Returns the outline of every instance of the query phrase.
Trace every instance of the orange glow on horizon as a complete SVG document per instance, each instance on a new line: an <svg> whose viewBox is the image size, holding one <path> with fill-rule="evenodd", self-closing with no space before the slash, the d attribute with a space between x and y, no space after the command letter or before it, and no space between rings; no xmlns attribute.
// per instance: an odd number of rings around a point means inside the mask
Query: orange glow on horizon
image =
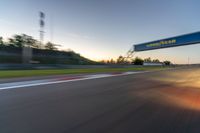
<svg viewBox="0 0 200 133"><path fill-rule="evenodd" d="M198 80L200 76L199 74L199 70L198 69L194 69L191 73L191 70L190 73L187 73L187 70L176 73L171 72L169 73L165 73L165 77L167 78L157 79L154 78L153 80L165 83L171 84L170 86L164 89L160 90L158 90L158 96L156 96L159 100L163 100L171 105L178 106L176 107L181 107L187 109L196 110L200 111L200 81Z"/></svg>

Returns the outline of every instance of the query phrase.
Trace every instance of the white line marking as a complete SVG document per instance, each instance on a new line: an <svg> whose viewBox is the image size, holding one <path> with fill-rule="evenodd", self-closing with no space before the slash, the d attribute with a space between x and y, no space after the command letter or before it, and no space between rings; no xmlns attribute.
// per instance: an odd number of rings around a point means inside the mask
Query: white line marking
<svg viewBox="0 0 200 133"><path fill-rule="evenodd" d="M72 82L79 81L87 80L92 79L96 79L109 77L113 77L127 75L141 73L145 73L143 72L124 72L126 73L116 74L101 74L87 75L82 78L66 80L49 79L41 80L28 81L18 82L6 83L0 84L0 90L11 89L27 87L31 87L35 86L46 85L62 83Z"/></svg>

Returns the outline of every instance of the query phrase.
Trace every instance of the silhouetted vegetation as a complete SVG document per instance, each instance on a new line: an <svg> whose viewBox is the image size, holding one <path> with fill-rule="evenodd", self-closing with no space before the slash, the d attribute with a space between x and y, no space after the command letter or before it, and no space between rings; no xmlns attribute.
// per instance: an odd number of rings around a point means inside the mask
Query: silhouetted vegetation
<svg viewBox="0 0 200 133"><path fill-rule="evenodd" d="M133 59L132 63L135 65L143 65L144 60L138 57L134 58L136 59Z"/></svg>
<svg viewBox="0 0 200 133"><path fill-rule="evenodd" d="M170 61L164 61L163 63L168 66L172 64Z"/></svg>
<svg viewBox="0 0 200 133"><path fill-rule="evenodd" d="M1 36L0 39L0 63L22 63L22 55L23 47L28 47L32 48L32 58L31 63L50 64L79 64L77 65L86 64L119 64L121 65L126 64L143 65L144 62L153 63L157 63L161 62L157 59L153 59L153 61L150 57L148 58L142 59L138 57L137 57L131 60L133 61L127 61L126 57L120 56L115 60L114 59L99 61L101 62L96 62L83 57L80 55L76 53L71 50L67 51L61 51L56 47L60 45L56 44L55 44L51 42L47 42L46 44L41 45L41 43L32 37L25 34L21 34L23 35L15 35L11 38L9 38L6 42ZM170 65L172 63L169 61L162 62L166 65Z"/></svg>
<svg viewBox="0 0 200 133"><path fill-rule="evenodd" d="M161 62L157 59L153 59L153 61L149 56L148 58L146 58L142 61L146 62L151 63L158 63Z"/></svg>
<svg viewBox="0 0 200 133"><path fill-rule="evenodd" d="M105 64L115 64L124 65L128 64L137 65L143 65L143 63L153 63L151 64L156 63L154 64L159 63L163 63L165 65L171 65L171 62L170 61L166 61L162 62L158 59L151 59L150 57L143 59L139 57L136 57L131 60L132 59L127 60L126 57L120 56L115 60L112 59L108 60L104 60L100 61L100 63Z"/></svg>
<svg viewBox="0 0 200 133"><path fill-rule="evenodd" d="M32 62L36 63L45 64L98 64L98 63L83 57L80 55L72 51L59 51L57 47L55 47L59 45L57 45L50 42L49 42L43 46L41 46L40 42L33 38L33 37L24 34L20 35L15 35L11 38L8 39L8 41L4 41L2 37L0 37L0 63L22 63L22 53L23 47L31 47L32 49Z"/></svg>
<svg viewBox="0 0 200 133"><path fill-rule="evenodd" d="M56 45L50 42L49 42L45 45L45 49L52 50L57 50L57 49Z"/></svg>
<svg viewBox="0 0 200 133"><path fill-rule="evenodd" d="M143 59L142 59L138 57L137 56L134 60L133 58L132 64L137 65L143 65L143 63L163 63L165 65L169 65L167 66L171 65L171 62L170 61L166 61L162 62L160 60L156 59L151 59L150 57Z"/></svg>

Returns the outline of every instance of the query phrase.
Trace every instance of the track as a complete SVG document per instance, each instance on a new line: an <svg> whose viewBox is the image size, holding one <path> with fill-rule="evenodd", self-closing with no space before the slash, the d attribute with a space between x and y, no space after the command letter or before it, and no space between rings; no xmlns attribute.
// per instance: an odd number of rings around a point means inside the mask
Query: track
<svg viewBox="0 0 200 133"><path fill-rule="evenodd" d="M200 131L200 68L186 68L184 69L170 70L157 72L143 73L107 77L69 82L65 82L35 86L20 87L16 89L8 89L0 90L0 133L199 133Z"/></svg>

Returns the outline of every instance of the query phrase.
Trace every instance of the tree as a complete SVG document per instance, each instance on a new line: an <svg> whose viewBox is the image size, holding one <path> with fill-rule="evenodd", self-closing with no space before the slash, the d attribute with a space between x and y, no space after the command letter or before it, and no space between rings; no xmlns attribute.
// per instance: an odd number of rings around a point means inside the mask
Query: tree
<svg viewBox="0 0 200 133"><path fill-rule="evenodd" d="M50 50L57 50L56 45L50 42L49 42L45 45L45 49Z"/></svg>
<svg viewBox="0 0 200 133"><path fill-rule="evenodd" d="M34 38L25 34L22 35L23 42L23 46L27 47L38 48L39 48L39 45L37 44L39 44L37 40L33 39Z"/></svg>
<svg viewBox="0 0 200 133"><path fill-rule="evenodd" d="M19 47L20 48L25 47L29 47L38 48L38 45L37 40L33 39L34 38L25 34L21 34L23 35L14 35L13 38L9 38L9 42L8 42L10 46Z"/></svg>
<svg viewBox="0 0 200 133"><path fill-rule="evenodd" d="M106 61L104 60L102 60L98 63L105 64L106 64Z"/></svg>
<svg viewBox="0 0 200 133"><path fill-rule="evenodd" d="M4 37L0 37L0 46L3 46L4 45L3 38Z"/></svg>
<svg viewBox="0 0 200 133"><path fill-rule="evenodd" d="M112 58L110 61L110 64L115 64L115 62Z"/></svg>
<svg viewBox="0 0 200 133"><path fill-rule="evenodd" d="M123 56L119 56L117 60L117 64L124 64L125 62L124 57Z"/></svg>
<svg viewBox="0 0 200 133"><path fill-rule="evenodd" d="M20 35L15 35L13 39L14 39L14 46L22 48L20 47L23 47L24 43L25 43L23 37Z"/></svg>
<svg viewBox="0 0 200 133"><path fill-rule="evenodd" d="M148 62L151 63L151 62L155 63L159 63L160 61L157 59L153 59L153 60L149 57L147 58L146 59L145 57L144 62Z"/></svg>
<svg viewBox="0 0 200 133"><path fill-rule="evenodd" d="M138 57L137 57L131 62L135 65L143 65L144 61L144 60Z"/></svg>
<svg viewBox="0 0 200 133"><path fill-rule="evenodd" d="M145 57L144 62L152 62L151 58L149 57L147 58L146 59Z"/></svg>
<svg viewBox="0 0 200 133"><path fill-rule="evenodd" d="M169 61L164 61L163 63L167 66L171 65L171 62Z"/></svg>
<svg viewBox="0 0 200 133"><path fill-rule="evenodd" d="M9 38L8 41L8 45L13 47L17 47L15 45L15 40L13 38Z"/></svg>
<svg viewBox="0 0 200 133"><path fill-rule="evenodd" d="M161 62L157 59L153 59L155 60L152 60L152 62L157 63Z"/></svg>

